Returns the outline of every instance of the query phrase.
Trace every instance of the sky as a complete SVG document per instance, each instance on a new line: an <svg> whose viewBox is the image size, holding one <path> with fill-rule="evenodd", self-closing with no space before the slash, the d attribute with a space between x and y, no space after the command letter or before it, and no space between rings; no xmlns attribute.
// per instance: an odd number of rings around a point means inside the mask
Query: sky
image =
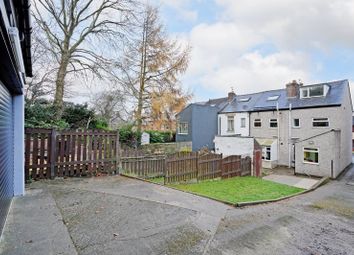
<svg viewBox="0 0 354 255"><path fill-rule="evenodd" d="M208 100L210 98L225 97L232 87L237 95L273 89L285 88L285 84L293 80L301 80L305 85L320 82L348 79L354 87L354 0L244 0L156 0L160 7L163 21L169 34L183 43L189 43L192 48L190 63L188 70L181 78L183 87L194 94L194 101Z"/></svg>

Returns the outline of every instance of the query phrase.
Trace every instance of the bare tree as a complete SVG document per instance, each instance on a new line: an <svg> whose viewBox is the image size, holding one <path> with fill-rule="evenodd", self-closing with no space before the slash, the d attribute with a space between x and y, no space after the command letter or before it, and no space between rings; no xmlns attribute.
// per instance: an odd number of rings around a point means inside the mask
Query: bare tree
<svg viewBox="0 0 354 255"><path fill-rule="evenodd" d="M127 120L127 116L129 116L129 110L127 110L126 101L126 97L122 91L116 90L107 90L94 94L91 101L94 109L97 114L107 122L110 128L115 126L122 122L124 122Z"/></svg>
<svg viewBox="0 0 354 255"><path fill-rule="evenodd" d="M143 10L136 20L136 22L125 48L123 60L120 66L120 76L124 86L129 94L134 98L136 103L135 114L137 129L140 132L142 128L143 118L143 113L144 109L148 109L152 91L154 92L172 89L178 85L178 76L185 72L188 65L190 52L190 47L179 44L177 40L170 39L166 33L164 27L159 18L159 13L158 9L146 4Z"/></svg>
<svg viewBox="0 0 354 255"><path fill-rule="evenodd" d="M26 78L25 95L26 103L31 104L38 99L45 96L52 95L53 91L54 75L56 71L56 66L53 61L46 47L43 39L41 36L41 32L38 26L34 26L32 30L32 55L33 77L29 78Z"/></svg>
<svg viewBox="0 0 354 255"><path fill-rule="evenodd" d="M111 51L118 47L124 30L129 22L132 6L134 0L88 0L84 1L80 0L35 0L33 16L39 26L45 34L49 50L56 61L58 67L55 73L55 89L54 104L57 108L57 118L60 118L62 112L66 78L68 74L92 74L99 77L102 75L101 71L111 64Z"/></svg>

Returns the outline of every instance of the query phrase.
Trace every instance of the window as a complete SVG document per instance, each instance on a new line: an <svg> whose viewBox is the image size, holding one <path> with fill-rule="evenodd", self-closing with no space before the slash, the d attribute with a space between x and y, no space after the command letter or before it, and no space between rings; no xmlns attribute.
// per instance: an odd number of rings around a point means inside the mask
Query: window
<svg viewBox="0 0 354 255"><path fill-rule="evenodd" d="M188 134L188 123L186 122L182 122L178 123L178 134Z"/></svg>
<svg viewBox="0 0 354 255"><path fill-rule="evenodd" d="M278 126L278 120L276 119L270 119L270 127L273 128L277 128Z"/></svg>
<svg viewBox="0 0 354 255"><path fill-rule="evenodd" d="M321 97L325 96L328 90L328 86L324 85L316 85L318 86L313 86L301 88L301 98L319 97Z"/></svg>
<svg viewBox="0 0 354 255"><path fill-rule="evenodd" d="M227 119L227 123L228 123L227 127L227 131L229 132L233 132L234 130L234 116L228 116Z"/></svg>
<svg viewBox="0 0 354 255"><path fill-rule="evenodd" d="M241 128L245 128L246 126L246 118L241 118Z"/></svg>
<svg viewBox="0 0 354 255"><path fill-rule="evenodd" d="M300 126L300 119L296 118L294 119L293 120L293 127L295 128L299 128Z"/></svg>
<svg viewBox="0 0 354 255"><path fill-rule="evenodd" d="M267 101L274 101L278 100L279 96L280 95L276 95L272 96L269 96L267 99Z"/></svg>
<svg viewBox="0 0 354 255"><path fill-rule="evenodd" d="M238 102L248 102L250 99L250 97L246 97L248 98L242 98L238 99Z"/></svg>
<svg viewBox="0 0 354 255"><path fill-rule="evenodd" d="M318 164L319 162L319 153L318 148L305 148L303 149L304 155L304 163Z"/></svg>
<svg viewBox="0 0 354 255"><path fill-rule="evenodd" d="M261 119L255 119L254 122L254 127L261 127L262 125Z"/></svg>
<svg viewBox="0 0 354 255"><path fill-rule="evenodd" d="M329 119L327 118L313 118L312 123L314 128L315 127L329 127Z"/></svg>
<svg viewBox="0 0 354 255"><path fill-rule="evenodd" d="M270 161L271 159L271 147L269 146L265 146L264 148L263 146L262 153L262 159L265 160Z"/></svg>

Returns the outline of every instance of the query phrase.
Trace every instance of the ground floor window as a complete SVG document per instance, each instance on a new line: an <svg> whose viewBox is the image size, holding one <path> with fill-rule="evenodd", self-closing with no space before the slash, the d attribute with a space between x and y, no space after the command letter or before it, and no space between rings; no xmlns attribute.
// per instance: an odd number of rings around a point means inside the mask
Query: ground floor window
<svg viewBox="0 0 354 255"><path fill-rule="evenodd" d="M318 164L319 162L319 152L318 148L305 148L303 149L304 155L304 163L313 163Z"/></svg>
<svg viewBox="0 0 354 255"><path fill-rule="evenodd" d="M178 134L188 134L188 123L186 122L179 122L178 125Z"/></svg>
<svg viewBox="0 0 354 255"><path fill-rule="evenodd" d="M269 160L270 162L271 158L271 147L269 146L264 146L262 152L262 159L265 160Z"/></svg>

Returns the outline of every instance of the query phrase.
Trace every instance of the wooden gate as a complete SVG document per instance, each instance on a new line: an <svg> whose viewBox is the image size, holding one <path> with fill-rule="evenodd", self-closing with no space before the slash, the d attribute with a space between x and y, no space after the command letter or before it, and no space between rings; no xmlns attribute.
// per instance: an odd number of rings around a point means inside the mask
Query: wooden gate
<svg viewBox="0 0 354 255"><path fill-rule="evenodd" d="M251 167L251 159L250 157L242 158L238 155L232 155L234 156L229 156L225 158L222 160L221 171L221 178L226 179L224 178L229 178L237 176L241 176L250 175Z"/></svg>
<svg viewBox="0 0 354 255"><path fill-rule="evenodd" d="M222 154L216 154L211 153L200 156L198 160L198 180L213 179L221 176L221 172Z"/></svg>
<svg viewBox="0 0 354 255"><path fill-rule="evenodd" d="M35 129L27 128L25 131L25 176L26 180L33 179L53 178L55 177L95 175L99 173L112 173L117 171L118 167L119 141L119 133L113 132L86 130L75 130L57 131L53 129Z"/></svg>

